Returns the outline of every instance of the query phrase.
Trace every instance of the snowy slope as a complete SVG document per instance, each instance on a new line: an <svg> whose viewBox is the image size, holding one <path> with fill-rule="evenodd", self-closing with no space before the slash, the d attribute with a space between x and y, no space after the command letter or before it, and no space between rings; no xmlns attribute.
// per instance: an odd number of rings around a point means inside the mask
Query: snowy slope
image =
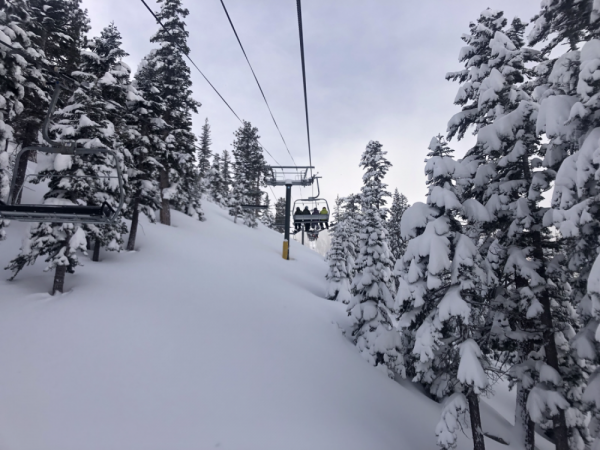
<svg viewBox="0 0 600 450"><path fill-rule="evenodd" d="M321 255L292 242L291 261L281 260L281 235L262 227L256 230L234 224L225 211L205 201L206 223L198 222L174 212L172 228L143 222L136 252L104 253L99 264L82 257L84 265L66 279L67 294L54 297L48 296L52 275L43 271L43 261L24 270L14 282L6 282L7 272L0 283L0 448L14 450L49 450L270 449L416 450L437 448L434 432L441 408L408 382L396 383L363 361L354 347L340 332L348 324L344 306L324 299L326 265ZM12 223L8 230L8 239L0 244L0 263L3 268L16 253L27 224ZM488 405L483 406L483 426L510 441L511 425ZM461 434L459 449L472 448L469 438ZM487 439L487 449L510 448Z"/></svg>

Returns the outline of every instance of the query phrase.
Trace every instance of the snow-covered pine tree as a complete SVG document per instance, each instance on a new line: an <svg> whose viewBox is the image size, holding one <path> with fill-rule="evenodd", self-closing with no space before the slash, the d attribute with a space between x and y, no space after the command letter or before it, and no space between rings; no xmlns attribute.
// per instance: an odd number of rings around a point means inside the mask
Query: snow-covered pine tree
<svg viewBox="0 0 600 450"><path fill-rule="evenodd" d="M452 426L451 416L456 418L468 408L474 445L477 450L485 448L480 420L478 395L487 388L486 361L482 349L486 342L485 328L486 316L484 274L480 267L482 260L473 241L463 233L463 223L472 219L472 209L479 210L484 209L482 205L473 203L466 205L460 203L460 188L456 185L457 164L452 157L452 151L442 139L432 138L425 170L428 180L427 204L417 202L406 210L401 221L402 238L409 240L406 250L396 267L400 280L395 309L400 312L403 371L429 388L430 393L440 399L448 397L441 419L436 429L439 445L446 449L455 447L457 428Z"/></svg>
<svg viewBox="0 0 600 450"><path fill-rule="evenodd" d="M331 240L331 247L327 254L327 259L329 263L329 269L326 278L328 282L326 297L330 300L336 300L345 304L349 303L351 298L350 289L351 278L350 277L350 271L348 267L348 259L347 248L344 239L347 239L346 224L342 222L336 225L330 232Z"/></svg>
<svg viewBox="0 0 600 450"><path fill-rule="evenodd" d="M223 199L223 205L227 207L227 202L230 195L230 190L232 185L231 164L231 158L227 150L223 150L221 158L221 162L222 178L223 182L221 195Z"/></svg>
<svg viewBox="0 0 600 450"><path fill-rule="evenodd" d="M269 195L266 192L264 195L264 200L262 204L267 207L263 211L260 218L260 222L269 228L272 228L275 219L271 211L271 204Z"/></svg>
<svg viewBox="0 0 600 450"><path fill-rule="evenodd" d="M170 205L191 216L203 221L203 215L200 204L200 194L196 184L197 178L194 165L195 159L195 136L192 132L192 113L197 113L200 103L192 98L190 70L184 60L184 55L190 52L187 43L188 33L184 20L189 13L180 0L158 0L160 7L157 17L164 24L166 29L160 28L156 34L151 38L151 42L159 44L159 48L153 51L146 57L153 72L154 82L165 105L163 119L169 126L169 134L164 137L165 147L157 157L161 165L160 174L160 184L162 200L160 219L162 224L170 225Z"/></svg>
<svg viewBox="0 0 600 450"><path fill-rule="evenodd" d="M51 128L58 140L69 141L76 141L79 146L118 149L119 147L114 125L107 117L110 109L102 95L102 85L99 77L94 73L99 73L102 61L100 56L90 51L86 51L82 53L81 69L72 74L79 83L85 83L89 88L78 87L72 94L63 108L56 111ZM46 204L71 205L100 205L105 202L115 209L118 201L118 185L106 179L98 179L97 176L116 176L112 158L103 154L83 156L55 155L38 165L39 180L49 179L48 190L44 196ZM82 228L72 224L40 223L32 227L18 257L10 262L8 268L13 271L13 279L26 264L32 264L38 256L47 255L48 268L55 268L54 291L62 291L65 272L72 273L77 263L75 251L82 248L81 242L86 240L85 228L109 250L120 250L124 223L118 222L111 226L96 227L88 225Z"/></svg>
<svg viewBox="0 0 600 450"><path fill-rule="evenodd" d="M153 80L146 77L144 69L145 61L143 61L133 83L127 85L127 94L126 111L122 129L118 130L120 138L126 151L127 177L128 192L124 216L132 220L127 245L127 251L133 251L135 247L140 211L154 224L156 213L160 208L160 198L158 182L158 175L160 166L155 156L164 144L162 136L165 125L161 118L163 111L163 102L153 84ZM142 94L148 95L145 99Z"/></svg>
<svg viewBox="0 0 600 450"><path fill-rule="evenodd" d="M569 277L567 285L570 289L569 297L578 314L580 329L568 329L556 338L563 387L562 392L570 404L566 412L570 448L585 448L586 435L581 432L582 400L591 407L593 415L590 428L595 441L591 448L600 447L600 386L597 367L600 362L600 346L597 333L600 317L598 279L598 235L600 228L598 190L599 148L600 129L598 122L599 107L596 100L600 91L598 80L600 57L600 43L598 39L600 8L596 2L557 1L543 5L529 37L532 44L548 41L543 50L548 54L554 50L555 58L539 68L537 101L541 104L536 127L546 136L544 167L556 174L551 210L546 213L543 225L553 225L559 230L558 248L565 254ZM587 380L587 388L581 397L581 375L572 371L578 368L597 369ZM573 407L578 407L578 414L572 414ZM563 340L570 337L569 346ZM567 315L566 325L570 325Z"/></svg>
<svg viewBox="0 0 600 450"><path fill-rule="evenodd" d="M234 216L237 223L237 217L242 217L246 225L252 228L257 227L257 213L253 211L242 210L241 205L246 204L259 204L260 198L252 194L259 191L261 186L264 185L264 175L266 171L266 163L263 156L261 147L258 141L259 137L257 128L252 126L250 122L244 121L243 125L234 133L236 138L233 144L233 154L235 158L234 169L234 183L230 200L230 215Z"/></svg>
<svg viewBox="0 0 600 450"><path fill-rule="evenodd" d="M347 257L347 263L350 279L353 279L356 273L355 264L359 248L358 242L360 227L361 216L360 199L360 194L351 194L346 197L342 198L341 212L339 216L338 223L344 225L340 231L341 239L345 246L345 250Z"/></svg>
<svg viewBox="0 0 600 450"><path fill-rule="evenodd" d="M462 164L468 175L457 181L462 185L464 198L470 197L486 204L492 220L483 229L479 226L471 227L467 234L480 242L480 254L487 254L487 262L491 270L488 281L495 285L497 297L493 302L495 322L505 325L495 327L495 348L512 353L515 366L511 372L518 383L517 427L527 448L534 449L533 425L523 410L529 389L533 387L532 377L542 376L530 368L543 368L544 361L535 362L528 358L544 343L546 363L559 373L560 367L572 373L574 392L580 391L581 373L574 373L571 352L566 344L558 351L552 336L570 334L571 325L565 311L569 309L566 292L564 268L558 262L561 256L554 253L549 230L541 224L544 210L540 208L541 193L550 187L552 171L536 170L541 160L532 157L538 155L552 158L554 151L540 150L536 133L537 106L531 100L533 85L525 80L534 73L526 67L529 62L542 60L540 53L524 47L522 38L524 26L517 18L507 30L502 13L486 10L471 28L471 34L462 38L469 44L461 50L460 59L465 61L465 70L448 76L462 83L455 101L464 107L449 123L449 138L456 134L461 138L469 127L473 126L478 137L478 144L467 152ZM567 431L564 410L550 408L554 413L554 426L559 448L568 448L567 433L577 442L586 434L576 408L571 408L571 430ZM534 392L538 400L558 394L547 380L542 380L541 387L554 394L541 396L539 389ZM542 61L537 70L539 74L547 71L547 64ZM541 420L547 420L546 416L531 413ZM573 395L573 407L579 401ZM537 330L544 329L543 337Z"/></svg>
<svg viewBox="0 0 600 450"><path fill-rule="evenodd" d="M395 189L389 217L386 226L388 233L388 238L390 249L395 260L401 258L407 245L401 236L400 226L403 213L409 207L408 200L404 194L399 193L398 189Z"/></svg>
<svg viewBox="0 0 600 450"><path fill-rule="evenodd" d="M272 228L281 233L284 233L285 229L285 216L286 202L285 198L281 197L276 200L275 206L275 218L274 223Z"/></svg>
<svg viewBox="0 0 600 450"><path fill-rule="evenodd" d="M48 62L62 73L70 74L79 64L79 51L83 47L84 35L89 30L87 14L80 6L81 0L29 0L28 12L31 18L25 29L31 45L27 50L30 62L37 60L42 64L29 63L23 72L27 79L23 99L23 112L14 120L15 139L21 146L26 147L39 143L41 138L39 134L40 128L46 113L53 86L45 72L39 69ZM15 202L20 203L22 191L19 187L24 183L27 166L26 156L16 163L15 169L17 173ZM35 152L29 152L29 159L36 160Z"/></svg>
<svg viewBox="0 0 600 450"><path fill-rule="evenodd" d="M356 273L352 281L352 297L348 305L348 313L352 318L351 336L362 355L372 364L382 370L390 377L399 372L402 364L400 355L398 334L393 327L392 312L394 305L392 290L392 257L388 247L386 233L381 209L385 204L385 197L390 195L386 190L387 186L383 180L391 164L385 157L386 153L378 141L370 141L362 156L360 166L365 170L361 192L361 205L362 213L359 236L359 251L355 266Z"/></svg>
<svg viewBox="0 0 600 450"><path fill-rule="evenodd" d="M221 158L219 154L215 153L213 157L212 165L205 175L208 181L208 185L207 186L209 195L212 201L220 205L224 206L226 199L223 195L224 190L223 173L222 169Z"/></svg>
<svg viewBox="0 0 600 450"><path fill-rule="evenodd" d="M129 167L132 157L131 152L123 146L122 139L127 132L126 114L127 110L127 100L130 93L130 69L122 60L128 54L121 48L122 42L120 32L112 22L100 32L100 36L92 38L89 44L89 51L83 50L79 72L88 74L87 82L95 84L98 89L96 102L103 98L103 103L97 102L96 108L103 108L102 120L105 125L98 130L103 134L107 146L117 152L119 159L117 163L123 166L126 160ZM101 246L111 251L118 251L122 248L123 236L127 231L126 224L120 220L112 224L83 226L89 238L95 239L92 261L99 261L99 254ZM94 196L97 202L107 202L114 208L118 203L118 186L114 179L99 179L96 184ZM89 158L96 165L97 174L116 177L116 170L111 156L97 155ZM129 186L125 178L125 189L128 194ZM78 116L72 116L68 120L80 120ZM128 173L124 166L122 172Z"/></svg>
<svg viewBox="0 0 600 450"><path fill-rule="evenodd" d="M7 47L0 45L0 71L2 75L0 79L0 201L7 202L8 198L10 185L9 142L14 139L14 128L10 125L23 110L23 104L27 79L27 71L28 63L23 57L10 51ZM0 40L20 50L28 51L31 46L31 41L26 31L30 18L28 4L23 0L18 0L9 3L4 0L0 2ZM0 220L0 240L4 239L5 233L4 228L8 225L8 221Z"/></svg>
<svg viewBox="0 0 600 450"><path fill-rule="evenodd" d="M197 168L198 172L198 182L201 193L204 193L207 189L207 185L212 182L210 181L212 175L209 176L209 172L211 172L212 168L210 161L212 153L210 147L212 142L210 136L210 126L207 117L205 123L202 127L202 132L200 138L200 144L198 150L198 157L197 155L198 164ZM213 164L214 166L214 159Z"/></svg>

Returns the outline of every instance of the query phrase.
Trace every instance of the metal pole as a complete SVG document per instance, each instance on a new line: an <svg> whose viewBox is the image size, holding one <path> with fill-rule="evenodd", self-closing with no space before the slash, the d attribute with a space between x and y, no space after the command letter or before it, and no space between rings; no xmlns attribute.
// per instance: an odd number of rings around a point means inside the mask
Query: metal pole
<svg viewBox="0 0 600 450"><path fill-rule="evenodd" d="M290 232L290 222L291 200L291 190L292 184L286 184L286 200L285 223L284 246L283 258L289 260L289 254Z"/></svg>
<svg viewBox="0 0 600 450"><path fill-rule="evenodd" d="M304 247L304 236L305 232L304 227L302 224L302 244Z"/></svg>

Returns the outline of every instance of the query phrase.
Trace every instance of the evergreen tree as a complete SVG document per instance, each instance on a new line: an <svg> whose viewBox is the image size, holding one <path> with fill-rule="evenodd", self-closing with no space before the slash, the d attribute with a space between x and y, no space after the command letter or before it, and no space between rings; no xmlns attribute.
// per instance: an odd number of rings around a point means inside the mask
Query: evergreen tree
<svg viewBox="0 0 600 450"><path fill-rule="evenodd" d="M396 189L393 196L392 205L390 209L390 217L386 224L387 228L390 247L394 260L398 260L403 254L406 248L406 244L401 235L400 225L402 216L404 212L409 206L407 198Z"/></svg>
<svg viewBox="0 0 600 450"><path fill-rule="evenodd" d="M270 197L266 192L264 196L265 197L264 202L265 203L263 203L266 207L261 215L260 219L261 223L262 223L269 228L273 227L274 220L275 220L271 211Z"/></svg>
<svg viewBox="0 0 600 450"><path fill-rule="evenodd" d="M260 190L261 185L264 185L264 175L266 172L266 163L263 156L261 147L258 141L259 137L257 128L253 127L250 122L244 121L243 125L234 133L236 138L233 144L233 154L235 158L234 169L234 183L229 203L230 209L230 215L234 216L237 223L237 217L242 217L246 225L252 228L257 227L257 213L253 211L242 210L241 205L248 204L259 204L259 197L251 194Z"/></svg>
<svg viewBox="0 0 600 450"><path fill-rule="evenodd" d="M544 225L554 225L559 231L558 242L552 242L566 260L566 271L570 277L561 284L568 287L566 306L578 313L579 327L572 325L573 315L552 316L559 331L556 337L561 386L559 391L569 403L564 405L570 448L584 448L588 442L585 427L583 401L591 409L593 416L590 427L596 441L592 447L597 448L600 428L600 395L598 373L600 345L596 339L600 317L598 305L598 233L600 229L598 194L598 140L600 136L597 119L599 108L596 101L600 87L597 80L598 66L600 59L598 30L600 14L596 5L586 1L581 4L565 1L558 1L543 6L530 37L531 44L549 40L544 51L560 50L560 44L568 44L568 51L555 51L555 57L539 69L537 99L540 105L536 130L542 131L547 139L543 164L549 174L556 174L551 210L544 215ZM582 380L581 367L584 371L595 370L589 378ZM582 397L580 388L587 380L587 386Z"/></svg>
<svg viewBox="0 0 600 450"><path fill-rule="evenodd" d="M169 134L164 137L165 146L157 156L157 160L161 164L159 181L162 201L160 219L162 224L170 225L170 204L173 204L175 208L193 217L204 220L200 205L200 195L196 185L197 177L194 165L195 159L195 136L192 132L192 113L196 113L200 103L192 98L190 70L184 60L184 55L190 52L187 43L188 33L184 20L190 12L182 6L181 0L157 0L161 7L156 17L165 25L151 38L151 42L159 44L159 48L151 52L146 58L148 62L148 71L152 71L152 76L164 104L163 120L169 125Z"/></svg>
<svg viewBox="0 0 600 450"><path fill-rule="evenodd" d="M331 247L327 254L327 259L329 262L329 270L326 276L328 283L326 298L339 301L345 304L349 303L351 298L350 291L350 286L351 280L350 276L351 270L348 266L348 256L345 241L347 237L346 223L340 223L330 231L331 239Z"/></svg>
<svg viewBox="0 0 600 450"><path fill-rule="evenodd" d="M349 271L350 279L353 279L356 273L355 262L358 254L359 246L358 242L360 227L361 216L360 201L360 194L352 194L342 199L341 211L338 221L339 225L343 224L343 235L342 239L347 257L347 266Z"/></svg>
<svg viewBox="0 0 600 450"><path fill-rule="evenodd" d="M159 90L153 87L152 80L144 79L144 71L142 68L136 75L134 83L127 86L127 93L126 114L123 128L120 132L121 139L128 154L127 163L128 191L127 202L124 216L131 219L131 224L127 246L127 251L133 251L135 247L140 212L144 214L151 222L155 222L156 213L160 208L160 198L158 182L158 176L160 165L155 157L163 143L161 137L164 127L164 123L161 118L163 104L161 98L155 93ZM141 94L144 88L149 97L144 98Z"/></svg>
<svg viewBox="0 0 600 450"><path fill-rule="evenodd" d="M24 107L25 86L28 82L27 75L29 66L23 57L11 51L4 45L0 45L0 70L2 74L0 80L0 201L7 202L10 186L9 141L14 140L14 129L11 125L22 111ZM31 41L26 31L30 20L28 4L23 0L12 2L0 1L0 39L4 42L19 50L29 50L31 46ZM5 237L4 228L8 225L8 221L0 219L0 241Z"/></svg>
<svg viewBox="0 0 600 450"><path fill-rule="evenodd" d="M438 442L443 448L453 448L456 443L456 429L448 418L459 416L468 408L475 450L484 449L484 442L481 427L478 395L487 389L486 358L482 351L487 339L486 331L485 275L481 268L481 257L473 241L462 232L464 222L471 219L470 209L460 202L460 190L455 181L457 165L451 155L452 151L443 140L432 138L425 170L428 180L427 204L416 203L405 211L401 222L402 238L409 239L405 253L395 268L401 277L395 307L400 313L403 371L429 388L431 394L441 399L448 397L437 428Z"/></svg>
<svg viewBox="0 0 600 450"><path fill-rule="evenodd" d="M215 153L213 156L213 161L210 170L206 175L208 180L209 180L208 189L210 197L214 202L220 205L224 205L226 201L226 197L223 197L224 187L222 166L221 162L221 158L219 154Z"/></svg>
<svg viewBox="0 0 600 450"><path fill-rule="evenodd" d="M108 118L112 109L103 98L104 83L113 84L107 71L100 78L97 74L102 73L102 57L92 52L82 52L81 69L73 74L77 81L90 87L86 89L79 87L72 94L64 107L55 112L52 130L60 141L74 142L84 147L120 149L114 125ZM101 205L105 202L115 210L118 202L118 185L105 177L115 177L115 168L111 157L103 153L83 156L63 155L54 155L50 163L38 168L39 180L49 180L48 191L44 196L46 204L69 205ZM55 268L54 290L61 291L65 272L72 273L77 263L74 250L81 248L80 242L87 237L84 229L109 250L121 250L124 223L118 221L114 224L101 226L87 225L80 227L71 224L41 223L33 226L19 256L11 262L8 268L13 271L13 278L27 264L32 264L39 255L48 255L49 268Z"/></svg>
<svg viewBox="0 0 600 450"><path fill-rule="evenodd" d="M23 112L14 120L15 139L23 148L41 143L40 130L48 108L53 86L47 72L39 69L47 64L54 66L57 71L68 74L72 73L80 64L80 49L84 47L85 34L89 29L87 13L80 6L81 0L29 0L28 12L31 18L24 29L31 45L27 49L28 63L24 71L26 79L23 101ZM27 165L27 156L16 162L16 194L15 202L20 204L22 191L21 187L25 180ZM35 160L36 156L35 152L28 152L29 159Z"/></svg>
<svg viewBox="0 0 600 450"><path fill-rule="evenodd" d="M281 197L277 199L275 206L275 218L273 226L272 228L281 233L285 233L285 228L286 202L285 198Z"/></svg>
<svg viewBox="0 0 600 450"><path fill-rule="evenodd" d="M227 202L230 195L230 190L233 183L232 179L231 170L231 159L228 150L223 150L221 158L221 166L223 183L222 188L223 189L221 194L225 207L227 204Z"/></svg>
<svg viewBox="0 0 600 450"><path fill-rule="evenodd" d="M507 30L503 13L486 10L471 28L471 33L463 38L469 45L462 49L460 57L465 63L465 70L448 76L462 83L455 101L464 107L449 123L449 137L456 135L461 138L469 127L473 127L477 136L477 145L467 152L462 165L464 172L457 182L463 190L463 198L475 199L484 204L491 217L488 224L472 224L464 231L479 244L479 253L486 256L488 270L488 292L496 294L490 299L494 317L493 343L496 350L508 353L513 366L510 373L517 384L517 426L527 449L534 449L533 419L543 426L553 425L558 449L577 448L587 439L583 417L577 410L584 375L573 362L573 354L568 345L557 346L556 340L566 342L575 324L569 317L569 287L561 253L556 251L551 232L543 223L544 209L540 205L543 192L549 189L557 162L561 161L565 140L561 140L562 148L552 145L540 147L537 132L545 118L532 98L550 96L554 89L544 83L544 79L554 77L539 52L524 47L523 24L515 19ZM552 370L569 380L562 389L541 375L546 370ZM545 401L550 402L543 414L531 406ZM527 69L530 62L540 62L535 70ZM539 155L550 170L539 170L541 160ZM562 398L559 409L551 399ZM568 412L563 411L568 404L565 398L572 402ZM572 418L567 425L566 414Z"/></svg>
<svg viewBox="0 0 600 450"><path fill-rule="evenodd" d="M210 178L209 173L211 170L210 158L212 154L210 147L211 143L210 134L210 126L206 117L205 122L202 128L202 133L200 137L200 145L198 151L198 170L199 184L201 192L205 192L207 183L210 183Z"/></svg>
<svg viewBox="0 0 600 450"><path fill-rule="evenodd" d="M388 248L386 233L380 207L385 206L386 186L382 181L391 165L387 159L380 143L371 140L362 156L360 165L365 171L361 193L362 218L360 222L359 243L359 251L355 267L356 273L352 281L353 296L348 306L348 313L352 318L351 337L363 356L373 365L378 367L391 377L400 370L398 333L393 329L392 313L394 305L391 280L392 265L391 254Z"/></svg>

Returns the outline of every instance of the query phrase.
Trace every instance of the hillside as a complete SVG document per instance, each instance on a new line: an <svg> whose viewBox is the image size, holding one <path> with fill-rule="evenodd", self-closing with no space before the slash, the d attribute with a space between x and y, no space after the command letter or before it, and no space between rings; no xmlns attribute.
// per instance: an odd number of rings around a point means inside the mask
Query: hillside
<svg viewBox="0 0 600 450"><path fill-rule="evenodd" d="M341 331L348 324L344 306L324 299L326 264L318 253L292 242L291 261L281 260L281 235L260 225L257 230L234 224L225 210L204 201L207 222L200 223L174 212L172 228L143 222L136 252L102 253L102 261L96 264L83 256L75 274L66 276L67 293L52 298L48 293L52 275L43 272L43 261L25 269L13 283L5 272L0 285L0 448L13 450L210 449L274 449L415 450L437 448L434 431L441 407L406 382L396 383L366 363ZM511 416L510 395L504 392L501 403L510 405L498 412L483 404L484 430L510 441L511 426L501 413ZM8 230L8 239L0 244L0 264L4 267L17 252L27 225L13 222ZM471 448L468 432L460 437L460 449ZM487 438L487 449L509 449Z"/></svg>

